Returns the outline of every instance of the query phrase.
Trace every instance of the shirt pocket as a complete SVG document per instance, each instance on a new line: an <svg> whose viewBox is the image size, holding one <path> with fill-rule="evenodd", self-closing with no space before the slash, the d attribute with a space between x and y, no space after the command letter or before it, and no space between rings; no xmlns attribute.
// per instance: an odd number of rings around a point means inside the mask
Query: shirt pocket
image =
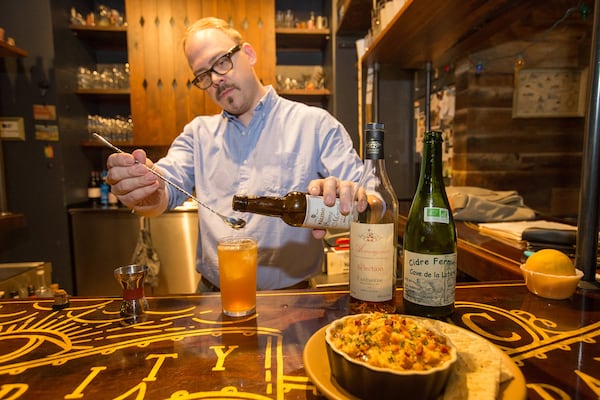
<svg viewBox="0 0 600 400"><path fill-rule="evenodd" d="M306 191L306 187L300 187L308 173L304 159L296 152L277 152L265 157L265 162L262 168L257 168L258 180L267 195L282 195L294 190Z"/></svg>

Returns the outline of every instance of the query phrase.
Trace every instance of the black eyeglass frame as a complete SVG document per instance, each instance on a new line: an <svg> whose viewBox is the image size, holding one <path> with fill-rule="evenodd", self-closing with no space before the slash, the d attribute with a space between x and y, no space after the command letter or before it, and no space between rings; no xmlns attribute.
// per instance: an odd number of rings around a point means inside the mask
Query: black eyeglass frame
<svg viewBox="0 0 600 400"><path fill-rule="evenodd" d="M233 64L232 56L236 53L241 50L242 46L241 44L236 44L222 56L217 59L212 65L209 69L195 76L192 82L195 86L202 90L208 89L212 84L212 72L222 76L226 74L233 69L234 65ZM229 60L229 65L228 69L221 72L216 70L215 67L225 60ZM202 86L200 83L204 76L208 77L208 85Z"/></svg>

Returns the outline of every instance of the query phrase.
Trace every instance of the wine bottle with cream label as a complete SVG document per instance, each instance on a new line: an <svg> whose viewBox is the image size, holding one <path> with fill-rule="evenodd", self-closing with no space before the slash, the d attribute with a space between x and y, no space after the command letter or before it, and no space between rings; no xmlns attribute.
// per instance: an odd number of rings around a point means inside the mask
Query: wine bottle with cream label
<svg viewBox="0 0 600 400"><path fill-rule="evenodd" d="M366 150L363 174L358 185L367 191L369 207L358 215L358 220L350 223L350 271L349 275L350 293L349 306L351 314L377 311L391 313L396 310L396 271L398 236L398 201L386 172L385 166L383 142L384 138L384 125L379 123L369 123L366 128Z"/></svg>

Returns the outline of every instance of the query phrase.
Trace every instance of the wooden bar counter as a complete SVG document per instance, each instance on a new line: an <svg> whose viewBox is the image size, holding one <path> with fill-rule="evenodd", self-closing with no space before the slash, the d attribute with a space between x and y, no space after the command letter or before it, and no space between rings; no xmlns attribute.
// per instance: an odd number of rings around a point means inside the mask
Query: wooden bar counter
<svg viewBox="0 0 600 400"><path fill-rule="evenodd" d="M0 300L0 399L316 399L322 397L315 384L308 376L303 359L303 352L308 340L330 322L347 314L348 291L344 290L320 291L297 291L259 292L257 300L257 314L246 318L232 319L221 315L219 294L148 297L150 309L144 322L131 325L124 323L119 316L120 298L108 297L89 298L73 297L67 309L53 311L53 299ZM462 284L457 288L455 313L446 322L454 325L452 329L466 329L488 340L500 349L498 353L509 360L524 377L523 392L529 399L598 399L600 392L600 298L599 292L579 291L570 299L561 301L546 300L529 293L521 282ZM327 354L323 351L312 355L311 362L327 364ZM397 293L399 305L402 297L400 288Z"/></svg>

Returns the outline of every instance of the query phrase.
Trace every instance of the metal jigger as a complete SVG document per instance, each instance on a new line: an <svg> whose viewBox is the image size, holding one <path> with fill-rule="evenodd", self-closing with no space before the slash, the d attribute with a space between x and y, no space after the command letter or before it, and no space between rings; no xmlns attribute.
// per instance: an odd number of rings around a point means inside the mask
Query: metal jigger
<svg viewBox="0 0 600 400"><path fill-rule="evenodd" d="M115 277L123 288L123 298L120 309L120 316L123 317L125 322L131 324L143 321L143 316L148 307L148 303L145 297L144 290L144 280L148 272L148 267L144 265L137 265L133 264L116 268L114 272Z"/></svg>

